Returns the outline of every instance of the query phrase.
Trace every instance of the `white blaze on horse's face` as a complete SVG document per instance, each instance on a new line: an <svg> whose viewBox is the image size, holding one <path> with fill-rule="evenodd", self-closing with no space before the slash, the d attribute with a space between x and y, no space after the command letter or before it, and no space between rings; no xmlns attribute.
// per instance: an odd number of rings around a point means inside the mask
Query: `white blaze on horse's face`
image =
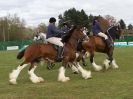
<svg viewBox="0 0 133 99"><path fill-rule="evenodd" d="M39 33L37 38L36 35L33 40L36 41L34 42L40 41L44 43L47 43L46 37L46 33Z"/></svg>
<svg viewBox="0 0 133 99"><path fill-rule="evenodd" d="M86 30L83 30L83 32L86 36L87 31L86 33Z"/></svg>
<svg viewBox="0 0 133 99"><path fill-rule="evenodd" d="M89 38L87 35L88 30L86 30L88 29L84 27L82 31L84 35L84 40L88 40Z"/></svg>
<svg viewBox="0 0 133 99"><path fill-rule="evenodd" d="M88 31L86 27L83 28L83 32L86 36Z"/></svg>

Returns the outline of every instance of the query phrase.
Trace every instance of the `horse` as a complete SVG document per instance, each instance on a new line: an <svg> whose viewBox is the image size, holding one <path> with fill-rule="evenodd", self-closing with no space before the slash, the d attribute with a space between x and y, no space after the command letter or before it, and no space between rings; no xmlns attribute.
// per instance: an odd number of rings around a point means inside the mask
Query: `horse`
<svg viewBox="0 0 133 99"><path fill-rule="evenodd" d="M44 33L40 32L42 33L38 33L38 35L34 36L33 41L35 43L46 43L47 44L48 43L46 37L46 33ZM55 65L54 63L47 60L46 59L47 65L47 69L49 69L49 70L53 68ZM43 61L43 60L42 59L42 61Z"/></svg>
<svg viewBox="0 0 133 99"><path fill-rule="evenodd" d="M98 36L89 36L89 40L87 41L83 41L82 43L82 47L85 51L89 52L90 56L90 61L93 66L95 70L95 71L99 71L103 69L102 68L101 66L96 64L94 61L94 52L99 52L107 54L108 57L109 58L104 61L104 64L106 71L112 63L112 68L116 69L117 67L118 69L118 66L115 61L113 57L114 46L112 46L112 47L109 48L105 42L105 41L102 37ZM109 27L106 33L111 41L112 44L114 45L114 41L115 39L119 39L122 33L121 29L119 25L115 26L111 26L110 29Z"/></svg>
<svg viewBox="0 0 133 99"><path fill-rule="evenodd" d="M33 39L34 42L43 43L47 43L46 37L46 33L41 33L43 32L39 33L38 32L38 36L37 34Z"/></svg>
<svg viewBox="0 0 133 99"><path fill-rule="evenodd" d="M46 59L52 61L59 62L55 59L57 59L57 51L53 45L48 43L49 44L42 44L34 43L36 44L32 44L29 46L23 51L19 53L18 52L17 58L20 59L23 57L24 57L24 61L14 70L9 74L9 82L12 84L17 84L17 81L16 81L21 71L29 64L30 64L29 70L28 71L29 76L30 74L30 79L32 82L33 83L37 83L42 82L45 80L41 77L38 77L34 72L37 66L37 64L43 57L44 61ZM84 79L88 79L92 77L91 75L91 71L88 71L84 69L83 68L79 63L76 59L79 55L76 50L77 48L78 40L82 38L86 37L86 36L81 29L77 27L73 27L66 36L63 37L62 42L64 42L64 52L62 61L62 65L59 69L58 77L58 81L62 82L66 82L66 81L70 80L70 78L65 76L65 71L68 64L72 65L70 66L75 66L81 74Z"/></svg>

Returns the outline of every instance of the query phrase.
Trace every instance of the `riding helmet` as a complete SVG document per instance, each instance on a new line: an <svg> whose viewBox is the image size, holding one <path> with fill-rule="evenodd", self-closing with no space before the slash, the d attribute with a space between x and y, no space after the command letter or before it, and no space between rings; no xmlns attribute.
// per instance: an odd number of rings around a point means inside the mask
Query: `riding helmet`
<svg viewBox="0 0 133 99"><path fill-rule="evenodd" d="M56 22L56 19L53 17L52 16L49 20L50 23Z"/></svg>

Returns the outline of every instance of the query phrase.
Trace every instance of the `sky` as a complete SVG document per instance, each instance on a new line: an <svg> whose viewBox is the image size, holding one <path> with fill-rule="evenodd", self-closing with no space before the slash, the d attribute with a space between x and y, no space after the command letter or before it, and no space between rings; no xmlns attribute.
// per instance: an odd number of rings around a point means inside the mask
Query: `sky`
<svg viewBox="0 0 133 99"><path fill-rule="evenodd" d="M17 14L17 16L26 21L26 25L29 26L36 26L41 23L45 23L47 26L49 18L52 17L58 18L58 14L62 14L67 10L71 8L75 8L78 10L84 9L84 10L88 15L92 14L93 15L100 15L104 16L106 15L110 15L114 17L118 20L123 19L126 24L133 24L133 11L132 13L133 7L133 0L0 0L0 17L7 16L8 14L12 15Z"/></svg>

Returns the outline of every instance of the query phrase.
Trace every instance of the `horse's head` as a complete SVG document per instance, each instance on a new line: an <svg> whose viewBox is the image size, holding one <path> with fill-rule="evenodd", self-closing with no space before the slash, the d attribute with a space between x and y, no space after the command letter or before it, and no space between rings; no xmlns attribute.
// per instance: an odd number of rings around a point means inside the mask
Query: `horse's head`
<svg viewBox="0 0 133 99"><path fill-rule="evenodd" d="M107 31L110 35L112 38L113 39L119 39L122 34L122 31L119 25L114 25L116 26L111 26Z"/></svg>
<svg viewBox="0 0 133 99"><path fill-rule="evenodd" d="M77 41L81 39L83 39L81 40L87 39L87 35L83 33L83 32L82 28L77 26L73 26L70 30L68 34L62 38L62 42L67 42L71 39L70 38Z"/></svg>
<svg viewBox="0 0 133 99"><path fill-rule="evenodd" d="M75 27L77 28L73 31L72 35L72 39L73 38L77 40L84 40L88 39L88 37L86 33L83 28L84 27Z"/></svg>

